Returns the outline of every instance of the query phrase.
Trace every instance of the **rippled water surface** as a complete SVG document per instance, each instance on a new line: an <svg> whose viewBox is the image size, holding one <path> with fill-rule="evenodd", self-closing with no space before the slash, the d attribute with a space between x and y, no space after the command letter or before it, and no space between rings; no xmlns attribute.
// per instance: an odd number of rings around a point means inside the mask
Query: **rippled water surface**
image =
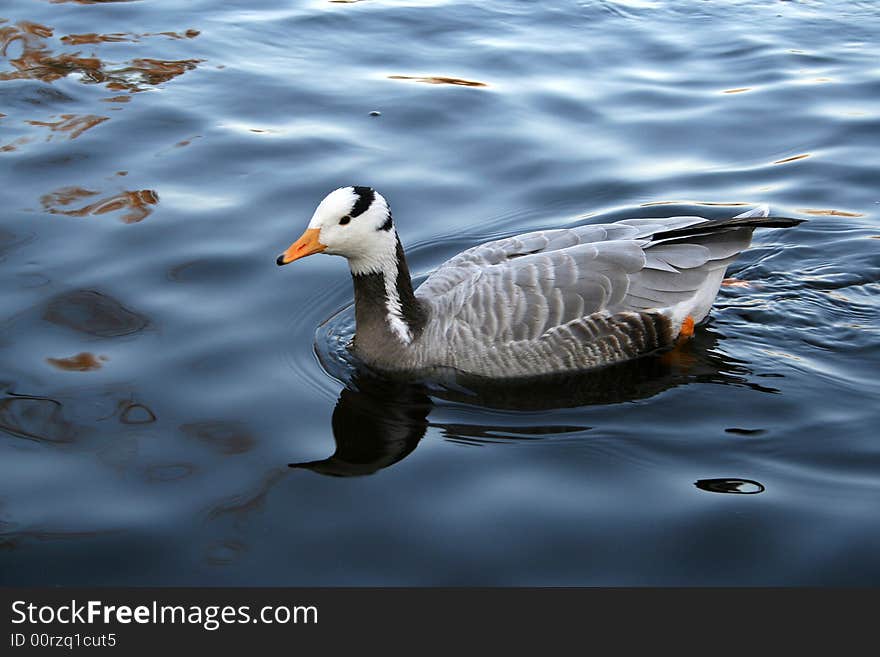
<svg viewBox="0 0 880 657"><path fill-rule="evenodd" d="M880 271L880 10L875 2L451 1L418 2L5 0L0 2L0 363L0 582L8 584L880 584L880 491L878 275ZM561 385L480 392L390 384L353 373L342 346L351 333L350 282L344 260L320 256L278 270L274 257L299 234L323 194L345 184L373 185L390 200L412 270L419 279L464 247L527 230L646 216L701 213L722 218L764 201L776 214L810 219L796 229L757 232L753 248L732 266L709 322L685 348Z"/></svg>

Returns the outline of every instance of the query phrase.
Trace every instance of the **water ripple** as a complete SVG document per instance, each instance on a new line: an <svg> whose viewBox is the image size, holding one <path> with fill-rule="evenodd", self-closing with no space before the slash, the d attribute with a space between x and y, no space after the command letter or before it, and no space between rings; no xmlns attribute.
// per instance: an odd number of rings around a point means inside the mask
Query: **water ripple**
<svg viewBox="0 0 880 657"><path fill-rule="evenodd" d="M0 344L0 539L5 548L2 584L396 584L680 585L859 584L880 581L876 550L878 352L877 148L880 108L876 3L597 1L525 2L207 2L54 0L9 4L0 20L0 162L4 184L0 261L5 274ZM322 195L347 183L373 185L388 197L417 282L454 254L486 240L527 231L637 217L695 214L721 219L763 202L779 215L810 218L795 230L756 232L753 246L731 266L708 323L684 349L599 375L517 389L375 380L351 358L351 282L343 260L318 256L279 271L273 260L303 229Z"/></svg>

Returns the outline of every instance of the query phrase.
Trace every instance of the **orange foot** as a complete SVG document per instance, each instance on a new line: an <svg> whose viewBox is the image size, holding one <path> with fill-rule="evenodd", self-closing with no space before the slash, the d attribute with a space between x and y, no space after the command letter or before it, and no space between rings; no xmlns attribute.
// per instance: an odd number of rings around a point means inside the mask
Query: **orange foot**
<svg viewBox="0 0 880 657"><path fill-rule="evenodd" d="M695 322L692 316L688 315L683 321L678 338L679 342L682 342L693 337L695 330Z"/></svg>

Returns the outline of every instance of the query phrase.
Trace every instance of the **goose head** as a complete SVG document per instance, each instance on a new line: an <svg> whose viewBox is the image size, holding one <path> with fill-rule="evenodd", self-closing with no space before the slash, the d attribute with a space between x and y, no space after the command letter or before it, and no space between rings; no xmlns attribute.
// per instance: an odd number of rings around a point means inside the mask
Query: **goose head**
<svg viewBox="0 0 880 657"><path fill-rule="evenodd" d="M370 187L350 186L334 190L323 199L317 207L304 234L276 259L278 265L285 265L311 254L320 253L344 256L348 261L353 274L363 274L381 272L396 259L397 239L389 206L385 198Z"/></svg>

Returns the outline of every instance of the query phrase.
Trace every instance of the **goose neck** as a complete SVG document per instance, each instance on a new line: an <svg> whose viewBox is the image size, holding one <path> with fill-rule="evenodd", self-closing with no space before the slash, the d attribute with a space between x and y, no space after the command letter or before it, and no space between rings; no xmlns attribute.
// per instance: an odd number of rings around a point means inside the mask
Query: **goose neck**
<svg viewBox="0 0 880 657"><path fill-rule="evenodd" d="M370 267L363 267L363 263L351 263L355 302L356 333L355 342L359 348L371 350L387 350L389 345L409 345L420 334L425 322L425 311L414 292L410 275L402 247L398 237L395 250L391 255L372 262Z"/></svg>

